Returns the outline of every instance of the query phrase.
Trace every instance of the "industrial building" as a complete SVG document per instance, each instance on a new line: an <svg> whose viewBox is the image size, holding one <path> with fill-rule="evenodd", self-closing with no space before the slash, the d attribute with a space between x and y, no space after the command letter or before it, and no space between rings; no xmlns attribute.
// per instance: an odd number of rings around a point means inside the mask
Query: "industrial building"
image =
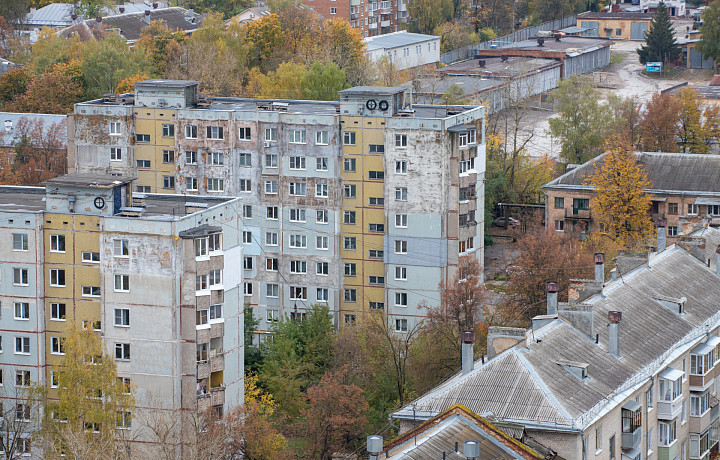
<svg viewBox="0 0 720 460"><path fill-rule="evenodd" d="M62 340L69 327L93 328L102 338L107 355L116 361L118 376L135 389L136 407L124 428L130 430L132 457L151 458L156 441L149 426L154 412L166 413L168 424L177 428L177 458L191 441L193 417L210 407L220 413L244 402L244 367L242 270L232 261L241 260L243 247L238 226L241 198L195 197L132 194L132 177L85 174L71 174L47 181L45 188L0 186L0 342L5 344L0 376L4 376L1 408L11 412L19 404L17 388L36 382L46 387L50 398L57 394L57 376L63 361Z"/></svg>
<svg viewBox="0 0 720 460"><path fill-rule="evenodd" d="M485 111L483 107L410 105L403 88L361 87L341 91L339 102L200 97L197 82L152 80L136 84L135 93L75 105L73 145L69 150L78 171L100 174L138 175L137 192L196 195L241 196L244 298L260 322L260 333L268 332L280 318L303 316L315 303L327 304L338 324L351 323L370 310L381 310L395 329L404 333L425 316L420 304L439 304L438 283L452 279L460 254L472 254L483 262L483 216L485 156L483 131Z"/></svg>
<svg viewBox="0 0 720 460"><path fill-rule="evenodd" d="M437 36L414 33L410 33L406 31L400 31L382 35L365 38L365 54L371 61L376 62L385 56L396 70L400 70L437 63L440 57L441 46L440 41L441 37Z"/></svg>

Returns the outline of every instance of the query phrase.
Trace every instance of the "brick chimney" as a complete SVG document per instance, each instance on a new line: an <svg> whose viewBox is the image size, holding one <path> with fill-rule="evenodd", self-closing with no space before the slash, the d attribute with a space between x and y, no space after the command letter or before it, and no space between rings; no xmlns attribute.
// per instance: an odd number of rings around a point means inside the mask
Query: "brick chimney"
<svg viewBox="0 0 720 460"><path fill-rule="evenodd" d="M474 352L473 348L475 339L475 335L474 331L463 331L461 336L462 344L462 375L465 375L472 371L474 366Z"/></svg>
<svg viewBox="0 0 720 460"><path fill-rule="evenodd" d="M604 283L604 271L605 253L594 253L595 271L595 281L600 283Z"/></svg>
<svg viewBox="0 0 720 460"><path fill-rule="evenodd" d="M151 14L149 10L146 10L144 14L144 19L146 23L149 23L150 21L150 14Z"/></svg>
<svg viewBox="0 0 720 460"><path fill-rule="evenodd" d="M621 358L620 351L620 322L622 318L622 312L616 311L608 311L609 328L609 332L608 347L608 352L617 358Z"/></svg>
<svg viewBox="0 0 720 460"><path fill-rule="evenodd" d="M557 293L559 288L558 283L554 282L548 282L546 286L547 296L547 315L555 315L557 312Z"/></svg>
<svg viewBox="0 0 720 460"><path fill-rule="evenodd" d="M657 220L657 253L663 252L666 248L666 231L667 221L664 217Z"/></svg>

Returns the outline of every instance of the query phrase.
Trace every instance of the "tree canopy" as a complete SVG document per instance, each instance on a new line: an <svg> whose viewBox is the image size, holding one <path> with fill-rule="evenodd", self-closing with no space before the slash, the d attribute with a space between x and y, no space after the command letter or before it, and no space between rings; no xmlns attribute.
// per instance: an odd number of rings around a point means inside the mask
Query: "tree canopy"
<svg viewBox="0 0 720 460"><path fill-rule="evenodd" d="M702 35L700 40L697 45L697 49L707 58L713 59L716 73L720 72L720 0L714 0L706 8L702 16L703 24L700 30Z"/></svg>
<svg viewBox="0 0 720 460"><path fill-rule="evenodd" d="M641 63L644 64L648 62L660 62L667 64L676 61L680 54L680 49L676 41L673 28L670 17L664 2L661 0L658 4L657 9L646 35L646 44L637 50Z"/></svg>

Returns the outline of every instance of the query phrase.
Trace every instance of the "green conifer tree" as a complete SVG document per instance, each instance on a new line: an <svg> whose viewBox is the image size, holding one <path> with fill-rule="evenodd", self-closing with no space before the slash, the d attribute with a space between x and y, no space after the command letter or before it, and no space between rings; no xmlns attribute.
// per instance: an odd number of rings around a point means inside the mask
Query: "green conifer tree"
<svg viewBox="0 0 720 460"><path fill-rule="evenodd" d="M642 64L649 62L661 62L665 64L674 61L679 57L680 49L674 37L674 31L665 3L661 0L658 5L657 10L654 16L649 29L646 35L646 44L637 50Z"/></svg>

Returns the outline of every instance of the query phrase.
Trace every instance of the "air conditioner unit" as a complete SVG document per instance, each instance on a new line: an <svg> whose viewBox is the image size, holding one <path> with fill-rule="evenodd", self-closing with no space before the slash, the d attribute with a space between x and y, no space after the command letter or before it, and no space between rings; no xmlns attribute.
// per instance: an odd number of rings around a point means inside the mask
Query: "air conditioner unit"
<svg viewBox="0 0 720 460"><path fill-rule="evenodd" d="M269 148L271 144L269 141L265 141L264 143L264 147Z"/></svg>

